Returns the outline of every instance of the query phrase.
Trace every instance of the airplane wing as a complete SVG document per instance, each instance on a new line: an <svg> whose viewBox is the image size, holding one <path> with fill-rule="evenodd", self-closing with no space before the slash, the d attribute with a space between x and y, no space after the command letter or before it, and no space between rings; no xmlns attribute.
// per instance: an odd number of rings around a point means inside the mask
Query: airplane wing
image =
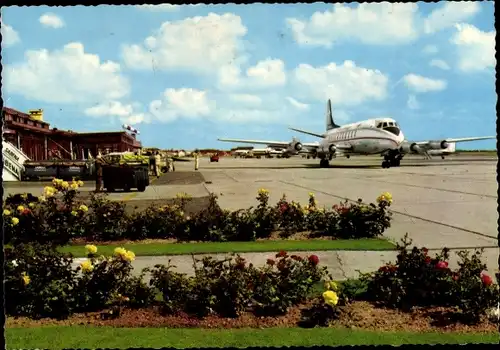
<svg viewBox="0 0 500 350"><path fill-rule="evenodd" d="M479 141L480 140L494 139L497 137L495 136L487 136L485 137L479 137L459 138L449 138L438 142L454 143L463 142ZM420 146L424 146L432 143L437 141L419 141L415 142L411 142Z"/></svg>
<svg viewBox="0 0 500 350"><path fill-rule="evenodd" d="M457 138L449 138L442 140L415 141L405 141L402 146L403 153L424 154L427 158L430 158L429 151L436 150L443 150L448 148L450 144L461 142L467 142L483 140L491 139L495 139L497 136L487 136L485 137L479 137Z"/></svg>

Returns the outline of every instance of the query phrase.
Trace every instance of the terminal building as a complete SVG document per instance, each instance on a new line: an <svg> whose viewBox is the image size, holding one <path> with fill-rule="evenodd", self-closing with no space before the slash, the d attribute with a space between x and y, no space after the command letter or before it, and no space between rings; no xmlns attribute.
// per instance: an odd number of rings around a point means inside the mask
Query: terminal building
<svg viewBox="0 0 500 350"><path fill-rule="evenodd" d="M55 158L69 160L82 160L96 157L99 152L103 154L113 152L136 151L142 148L141 142L137 140L135 134L130 134L126 131L108 132L82 133L51 128L49 123L43 120L43 110L32 110L27 113L3 106L2 113L3 124L2 143L3 147L2 153L4 161L4 169L11 170L9 174L4 173L4 179L10 178L20 171L25 160L38 161L49 160Z"/></svg>

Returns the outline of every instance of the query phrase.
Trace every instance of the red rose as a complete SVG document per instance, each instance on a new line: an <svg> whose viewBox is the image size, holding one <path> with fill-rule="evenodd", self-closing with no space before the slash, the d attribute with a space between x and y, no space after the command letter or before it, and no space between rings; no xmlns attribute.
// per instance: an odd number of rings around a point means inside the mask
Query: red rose
<svg viewBox="0 0 500 350"><path fill-rule="evenodd" d="M314 255L310 255L308 259L310 263L314 264L312 265L316 265L319 263L319 259L318 256Z"/></svg>
<svg viewBox="0 0 500 350"><path fill-rule="evenodd" d="M280 208L281 213L285 212L288 208L288 205L286 204L282 204L281 203Z"/></svg>
<svg viewBox="0 0 500 350"><path fill-rule="evenodd" d="M452 278L454 281L458 281L459 277L460 276L456 273L454 273Z"/></svg>
<svg viewBox="0 0 500 350"><path fill-rule="evenodd" d="M448 268L448 263L444 261L440 261L436 264L436 268L440 269L444 269Z"/></svg>
<svg viewBox="0 0 500 350"><path fill-rule="evenodd" d="M267 259L267 264L271 266L273 266L275 263L276 262L272 259Z"/></svg>
<svg viewBox="0 0 500 350"><path fill-rule="evenodd" d="M389 270L390 272L394 272L398 270L396 269L398 269L396 265L391 265L390 267L389 265Z"/></svg>
<svg viewBox="0 0 500 350"><path fill-rule="evenodd" d="M493 283L493 279L488 275L484 273L482 274L481 275L481 279L484 285L489 286Z"/></svg>
<svg viewBox="0 0 500 350"><path fill-rule="evenodd" d="M286 251L282 250L277 254L276 253L276 258L286 257L287 255Z"/></svg>
<svg viewBox="0 0 500 350"><path fill-rule="evenodd" d="M27 215L32 211L28 208L25 208L22 212L23 215Z"/></svg>
<svg viewBox="0 0 500 350"><path fill-rule="evenodd" d="M302 261L302 257L296 255L292 255L291 258L292 259L296 261Z"/></svg>
<svg viewBox="0 0 500 350"><path fill-rule="evenodd" d="M431 259L428 255L425 259L425 263L430 264L431 260Z"/></svg>

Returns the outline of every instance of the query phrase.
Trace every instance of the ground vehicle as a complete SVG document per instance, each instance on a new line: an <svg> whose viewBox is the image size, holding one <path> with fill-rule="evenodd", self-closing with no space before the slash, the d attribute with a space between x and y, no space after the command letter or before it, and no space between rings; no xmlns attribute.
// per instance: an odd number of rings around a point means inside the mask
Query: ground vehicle
<svg viewBox="0 0 500 350"><path fill-rule="evenodd" d="M210 162L218 162L219 160L219 155L217 154L215 154L210 157Z"/></svg>
<svg viewBox="0 0 500 350"><path fill-rule="evenodd" d="M149 186L149 158L146 156L141 156L130 153L111 153L103 157L103 186L107 191L112 192L116 189L121 189L128 191L132 188L136 188L141 192L145 191L146 187Z"/></svg>

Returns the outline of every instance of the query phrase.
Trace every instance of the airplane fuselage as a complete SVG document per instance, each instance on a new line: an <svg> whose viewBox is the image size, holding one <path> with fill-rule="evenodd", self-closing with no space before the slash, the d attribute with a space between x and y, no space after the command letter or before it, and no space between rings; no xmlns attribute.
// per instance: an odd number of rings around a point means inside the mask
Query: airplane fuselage
<svg viewBox="0 0 500 350"><path fill-rule="evenodd" d="M318 149L318 155L321 157L334 153L367 155L384 153L389 150L398 149L404 140L404 136L397 123L394 119L386 118L381 118L363 121L329 130L324 134L324 138L320 142Z"/></svg>

